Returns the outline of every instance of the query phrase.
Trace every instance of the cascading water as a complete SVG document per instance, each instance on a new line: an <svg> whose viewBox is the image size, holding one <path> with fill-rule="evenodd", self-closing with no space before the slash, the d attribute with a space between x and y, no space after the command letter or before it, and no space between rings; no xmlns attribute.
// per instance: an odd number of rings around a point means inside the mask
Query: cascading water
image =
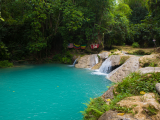
<svg viewBox="0 0 160 120"><path fill-rule="evenodd" d="M111 71L112 65L111 67L112 61L111 63L110 57L104 61L99 69L100 72L103 73L109 73Z"/></svg>
<svg viewBox="0 0 160 120"><path fill-rule="evenodd" d="M74 67L78 58L74 61L73 65Z"/></svg>
<svg viewBox="0 0 160 120"><path fill-rule="evenodd" d="M98 56L96 56L95 59L96 65L98 62Z"/></svg>

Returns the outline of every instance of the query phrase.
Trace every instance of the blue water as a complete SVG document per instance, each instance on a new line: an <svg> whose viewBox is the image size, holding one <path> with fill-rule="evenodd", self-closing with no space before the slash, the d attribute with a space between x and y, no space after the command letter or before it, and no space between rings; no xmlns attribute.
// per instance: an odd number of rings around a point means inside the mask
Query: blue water
<svg viewBox="0 0 160 120"><path fill-rule="evenodd" d="M67 65L55 64L46 64L44 65L40 65L28 66L13 68L0 69L0 120L59 120L81 120L83 117L80 111L83 111L86 106L83 103L89 102L89 98L97 97L103 94L103 92L107 90L107 86L112 83L104 77L106 76L93 75L91 70L83 69L78 69L71 67Z"/></svg>

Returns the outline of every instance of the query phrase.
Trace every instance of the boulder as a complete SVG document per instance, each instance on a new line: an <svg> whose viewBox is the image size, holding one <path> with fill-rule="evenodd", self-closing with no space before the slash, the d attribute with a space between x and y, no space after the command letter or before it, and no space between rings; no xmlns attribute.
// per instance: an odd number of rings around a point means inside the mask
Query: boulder
<svg viewBox="0 0 160 120"><path fill-rule="evenodd" d="M112 55L111 57L110 55L111 65L112 67L116 66L120 64L120 57L121 59L120 55Z"/></svg>
<svg viewBox="0 0 160 120"><path fill-rule="evenodd" d="M104 99L113 99L114 98L113 89L114 91L114 86L111 86L101 97Z"/></svg>
<svg viewBox="0 0 160 120"><path fill-rule="evenodd" d="M138 120L159 120L160 112L159 113L160 109L160 105L155 98L155 94L153 93L147 93L142 96L134 96L126 98L117 103L117 105L121 106L122 107L132 108L132 111L135 113L134 118L136 118ZM153 111L157 111L154 116L152 112L152 114L150 114L151 112L148 107L151 107L150 110L152 107Z"/></svg>
<svg viewBox="0 0 160 120"><path fill-rule="evenodd" d="M104 73L108 73L114 69L119 65L120 61L120 56L118 55L113 55L111 56L104 61L99 69L100 71L100 72Z"/></svg>
<svg viewBox="0 0 160 120"><path fill-rule="evenodd" d="M120 115L115 111L110 110L106 112L97 120L136 120L138 119L134 118L132 114L127 114L122 116Z"/></svg>
<svg viewBox="0 0 160 120"><path fill-rule="evenodd" d="M130 73L134 72L139 69L139 57L132 57L130 58L122 65L114 70L108 74L107 79L111 80L113 82L118 83L116 82L121 82L123 78L124 78L130 74Z"/></svg>
<svg viewBox="0 0 160 120"><path fill-rule="evenodd" d="M102 52L97 55L99 55L101 59L105 59L108 58L108 57L110 53L111 52L103 51Z"/></svg>
<svg viewBox="0 0 160 120"><path fill-rule="evenodd" d="M141 68L136 71L136 72L140 72L142 74L150 73L155 72L160 72L160 67L144 67L146 68Z"/></svg>
<svg viewBox="0 0 160 120"><path fill-rule="evenodd" d="M75 64L75 67L78 68L91 68L98 63L99 59L98 61L98 57L97 54L93 54L91 55L86 55L82 57L79 59L78 60L78 64Z"/></svg>
<svg viewBox="0 0 160 120"><path fill-rule="evenodd" d="M148 93L141 96L136 96L128 97L124 99L117 103L118 106L129 108L132 108L132 110L135 114L133 117L133 114L123 113L119 113L115 111L110 110L104 113L98 120L160 120L160 104L156 101L155 96L155 94L153 93ZM158 112L154 113L156 115L153 115L153 113L154 110ZM150 109L147 107L151 107ZM153 109L152 110L152 111L149 110ZM150 114L151 112L152 114Z"/></svg>
<svg viewBox="0 0 160 120"><path fill-rule="evenodd" d="M156 87L156 91L160 94L160 83L157 83L155 87Z"/></svg>
<svg viewBox="0 0 160 120"><path fill-rule="evenodd" d="M160 54L154 54L150 55L146 55L142 57L141 56L139 60L140 64L140 67L149 66L150 63L153 63L160 67Z"/></svg>
<svg viewBox="0 0 160 120"><path fill-rule="evenodd" d="M99 63L98 63L90 69L94 70L99 69L101 67L103 60L102 62L102 58Z"/></svg>

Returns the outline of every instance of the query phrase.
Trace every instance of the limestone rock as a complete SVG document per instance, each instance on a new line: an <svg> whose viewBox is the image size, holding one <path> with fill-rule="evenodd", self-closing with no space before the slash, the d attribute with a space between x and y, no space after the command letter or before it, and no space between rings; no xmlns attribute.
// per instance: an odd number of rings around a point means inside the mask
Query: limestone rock
<svg viewBox="0 0 160 120"><path fill-rule="evenodd" d="M144 67L146 68L141 68L136 71L136 72L140 72L142 74L150 73L155 72L160 72L160 67Z"/></svg>
<svg viewBox="0 0 160 120"><path fill-rule="evenodd" d="M159 114L160 116L159 112L155 115L149 116L147 112L148 112L148 109L146 109L150 106L159 111L160 109L160 104L156 101L155 96L155 94L153 93L148 93L142 96L134 96L126 98L117 103L117 105L120 105L122 107L133 108L132 111L137 114L134 115L134 119L135 118L138 120L159 120L157 119L155 118L159 118Z"/></svg>
<svg viewBox="0 0 160 120"><path fill-rule="evenodd" d="M110 110L106 112L97 120L138 120L132 116L134 115L128 114L124 114L123 116L117 115L119 114L115 111Z"/></svg>
<svg viewBox="0 0 160 120"><path fill-rule="evenodd" d="M142 57L141 56L139 60L140 64L140 67L146 66L147 64L150 65L148 64L153 63L160 67L160 54L154 54L150 55L146 55Z"/></svg>
<svg viewBox="0 0 160 120"><path fill-rule="evenodd" d="M155 87L156 87L156 91L160 94L160 83L157 83Z"/></svg>
<svg viewBox="0 0 160 120"><path fill-rule="evenodd" d="M160 48L159 46L156 50L157 53L160 53Z"/></svg>
<svg viewBox="0 0 160 120"><path fill-rule="evenodd" d="M116 82L121 82L123 78L127 76L131 73L134 72L139 69L139 57L132 57L130 58L122 65L114 70L110 73L108 74L107 79L111 80L113 82L118 83Z"/></svg>
<svg viewBox="0 0 160 120"><path fill-rule="evenodd" d="M93 70L99 69L100 68L102 64L102 60L100 60L100 62L96 64L96 65L91 68Z"/></svg>
<svg viewBox="0 0 160 120"><path fill-rule="evenodd" d="M114 91L114 86L111 86L101 97L104 99L113 99L114 98L113 89Z"/></svg>
<svg viewBox="0 0 160 120"><path fill-rule="evenodd" d="M75 65L76 68L91 68L98 63L98 58L97 54L94 54L90 55L86 55L82 57L79 59L78 60L78 64Z"/></svg>
<svg viewBox="0 0 160 120"><path fill-rule="evenodd" d="M121 59L120 55L114 55L110 56L111 58L110 57L111 63L112 68L113 67L119 65L120 63L120 57Z"/></svg>
<svg viewBox="0 0 160 120"><path fill-rule="evenodd" d="M98 54L99 55L101 59L104 59L108 58L108 57L110 53L106 51L104 51Z"/></svg>

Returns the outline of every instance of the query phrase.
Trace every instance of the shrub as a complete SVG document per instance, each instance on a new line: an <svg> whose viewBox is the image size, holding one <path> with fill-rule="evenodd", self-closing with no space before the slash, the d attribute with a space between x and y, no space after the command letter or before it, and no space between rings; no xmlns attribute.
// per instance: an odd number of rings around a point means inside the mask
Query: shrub
<svg viewBox="0 0 160 120"><path fill-rule="evenodd" d="M148 75L149 74L145 74L141 75L140 73L132 73L132 74L124 79L123 82L119 83L116 89L117 92L120 93L128 93L136 95L139 95L141 91L148 92L152 92L156 93L155 86L156 83L160 82L160 73L151 73Z"/></svg>
<svg viewBox="0 0 160 120"><path fill-rule="evenodd" d="M7 60L3 60L5 61L0 61L0 68L11 67L13 67L13 63L11 63Z"/></svg>
<svg viewBox="0 0 160 120"><path fill-rule="evenodd" d="M132 45L133 48L138 48L139 46L138 42L134 42Z"/></svg>
<svg viewBox="0 0 160 120"><path fill-rule="evenodd" d="M53 61L57 61L61 62L61 58L62 58L61 54L57 54L55 55L54 55L52 59Z"/></svg>
<svg viewBox="0 0 160 120"><path fill-rule="evenodd" d="M85 111L81 111L82 115L83 113L84 119L85 120L97 120L104 112L109 110L109 107L101 97L99 97L95 99L91 99L90 97L90 101L89 104L87 103L84 104L88 107L85 109Z"/></svg>
<svg viewBox="0 0 160 120"><path fill-rule="evenodd" d="M59 61L57 62L68 64L66 63L71 64L72 62L72 57L74 56L67 51L65 54L61 55L62 54L57 54L53 56L52 60L55 61Z"/></svg>
<svg viewBox="0 0 160 120"><path fill-rule="evenodd" d="M95 98L97 99L91 99L90 97L90 101L89 103L85 103L85 105L88 107L83 111L80 112L82 113L84 117L82 118L85 120L96 120L105 112L111 109L114 110L115 110L126 113L132 113L132 108L119 107L117 104L118 102L127 97L133 96L130 94L127 93L123 94L118 94L117 97L116 95L112 101L111 100L109 105L107 104L106 103L101 97Z"/></svg>

